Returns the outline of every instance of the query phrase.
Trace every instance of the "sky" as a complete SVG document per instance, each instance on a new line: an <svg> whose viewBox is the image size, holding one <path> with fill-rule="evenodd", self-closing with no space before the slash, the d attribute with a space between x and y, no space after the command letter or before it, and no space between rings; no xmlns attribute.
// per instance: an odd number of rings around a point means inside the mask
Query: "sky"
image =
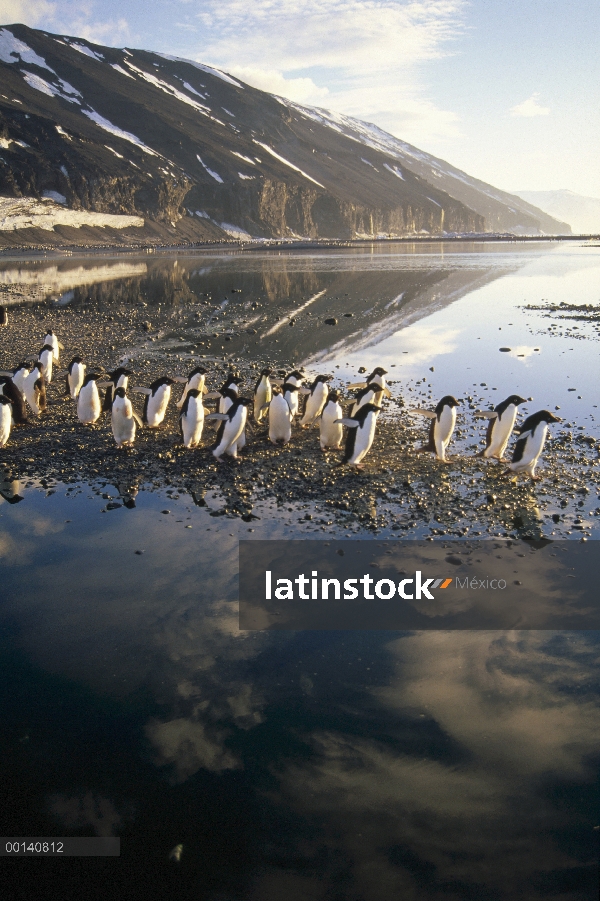
<svg viewBox="0 0 600 901"><path fill-rule="evenodd" d="M567 189L586 196L600 197L600 2L594 0L326 0L141 0L0 0L0 24L22 23L48 31L82 37L101 44L155 50L217 66L252 85L301 103L331 109L373 122L398 137L461 168L470 174L507 191Z"/></svg>

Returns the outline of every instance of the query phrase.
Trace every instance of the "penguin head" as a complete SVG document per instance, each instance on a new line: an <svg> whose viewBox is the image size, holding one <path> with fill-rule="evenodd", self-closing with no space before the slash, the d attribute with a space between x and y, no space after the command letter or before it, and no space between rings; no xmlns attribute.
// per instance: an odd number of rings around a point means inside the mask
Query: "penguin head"
<svg viewBox="0 0 600 901"><path fill-rule="evenodd" d="M118 397L123 399L126 395L126 390L122 387L120 387L115 390L115 397Z"/></svg>
<svg viewBox="0 0 600 901"><path fill-rule="evenodd" d="M43 368L43 364L38 359L33 366L31 372L35 369L37 369L39 373L40 372L41 372Z"/></svg>
<svg viewBox="0 0 600 901"><path fill-rule="evenodd" d="M381 377L387 374L387 370L381 367L376 367L371 374L367 377L367 382L371 381L374 377L379 376Z"/></svg>
<svg viewBox="0 0 600 901"><path fill-rule="evenodd" d="M546 410L542 410L535 414L532 418L536 418L540 422L545 422L549 424L555 422L562 422L562 419L556 416L551 412Z"/></svg>
<svg viewBox="0 0 600 901"><path fill-rule="evenodd" d="M504 403L508 405L513 404L511 405L518 406L521 404L526 403L526 399L523 398L518 395L514 394L509 396Z"/></svg>
<svg viewBox="0 0 600 901"><path fill-rule="evenodd" d="M294 370L285 377L286 383L289 379L293 378L297 381L303 381L305 377L303 373L298 370Z"/></svg>
<svg viewBox="0 0 600 901"><path fill-rule="evenodd" d="M150 387L154 393L158 388L164 386L171 386L175 383L173 379L166 376L164 376L157 379L151 383Z"/></svg>
<svg viewBox="0 0 600 901"><path fill-rule="evenodd" d="M187 394L187 397L197 398L200 397L201 392L197 389L190 389Z"/></svg>
<svg viewBox="0 0 600 901"><path fill-rule="evenodd" d="M313 385L315 385L319 383L325 383L329 381L334 377L330 375L318 375L315 379L313 383Z"/></svg>
<svg viewBox="0 0 600 901"><path fill-rule="evenodd" d="M452 396L448 395L442 398L437 406L440 410L446 407L457 407L461 404Z"/></svg>
<svg viewBox="0 0 600 901"><path fill-rule="evenodd" d="M367 403L360 408L355 415L350 418L352 419L357 420L361 426L363 426L367 417L371 413L378 414L382 408L376 405L371 403Z"/></svg>
<svg viewBox="0 0 600 901"><path fill-rule="evenodd" d="M262 369L260 374L264 377L268 377L272 374L273 370L269 368L266 368Z"/></svg>
<svg viewBox="0 0 600 901"><path fill-rule="evenodd" d="M133 374L133 371L123 367L119 367L109 374L109 379L115 383L123 376L129 376Z"/></svg>
<svg viewBox="0 0 600 901"><path fill-rule="evenodd" d="M337 403L339 400L340 396L339 391L335 390L330 390L327 399L327 403Z"/></svg>
<svg viewBox="0 0 600 901"><path fill-rule="evenodd" d="M72 359L69 365L78 364L83 363L83 357L80 355L75 355Z"/></svg>
<svg viewBox="0 0 600 901"><path fill-rule="evenodd" d="M188 380L192 379L196 375L204 375L208 373L208 369L202 366L198 366L189 372L188 376Z"/></svg>
<svg viewBox="0 0 600 901"><path fill-rule="evenodd" d="M54 350L53 349L52 345L46 344L44 344L39 353L40 356L43 352L48 351L52 352Z"/></svg>
<svg viewBox="0 0 600 901"><path fill-rule="evenodd" d="M84 386L88 385L91 381L94 381L100 378L101 378L101 374L92 372L85 375L83 385Z"/></svg>
<svg viewBox="0 0 600 901"><path fill-rule="evenodd" d="M50 327L47 331L47 335L52 336L54 335L54 333L52 329Z"/></svg>

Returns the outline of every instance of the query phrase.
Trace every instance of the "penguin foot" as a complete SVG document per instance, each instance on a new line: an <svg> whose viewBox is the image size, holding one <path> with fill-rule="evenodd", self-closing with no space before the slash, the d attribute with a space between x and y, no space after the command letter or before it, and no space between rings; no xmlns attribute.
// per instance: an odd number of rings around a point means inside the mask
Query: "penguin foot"
<svg viewBox="0 0 600 901"><path fill-rule="evenodd" d="M542 480L542 476L538 476L532 475L530 477L532 481L537 482Z"/></svg>

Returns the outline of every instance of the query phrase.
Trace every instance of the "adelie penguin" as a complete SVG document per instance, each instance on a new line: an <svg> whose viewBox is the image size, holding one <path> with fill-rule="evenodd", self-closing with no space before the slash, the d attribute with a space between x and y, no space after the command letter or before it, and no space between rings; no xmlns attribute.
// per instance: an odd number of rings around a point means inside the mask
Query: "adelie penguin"
<svg viewBox="0 0 600 901"><path fill-rule="evenodd" d="M563 421L547 410L543 410L535 413L525 419L518 431L519 437L514 448L512 460L504 474L515 474L526 473L534 481L538 481L542 478L534 473L545 443L549 424Z"/></svg>
<svg viewBox="0 0 600 901"><path fill-rule="evenodd" d="M380 393L379 385L368 385L355 393L355 399L352 405L350 416L355 416L359 409L369 403L374 404L376 403L376 399Z"/></svg>
<svg viewBox="0 0 600 901"><path fill-rule="evenodd" d="M175 381L168 376L163 376L152 382L149 388L136 387L132 389L134 392L141 393L146 395L142 418L143 422L151 428L158 428L163 422L171 395L171 388Z"/></svg>
<svg viewBox="0 0 600 901"><path fill-rule="evenodd" d="M320 436L320 445L322 452L331 449L339 449L342 443L343 431L343 427L341 423L343 416L343 411L339 401L339 391L330 391L325 405L319 418Z"/></svg>
<svg viewBox="0 0 600 901"><path fill-rule="evenodd" d="M64 346L59 342L55 334L52 329L49 329L44 339L44 345L51 345L53 352L53 356L54 362L58 364L60 355L60 350L64 350Z"/></svg>
<svg viewBox="0 0 600 901"><path fill-rule="evenodd" d="M102 377L96 373L88 373L85 376L77 398L77 414L80 421L85 425L89 425L95 423L98 419L102 411L102 407L98 389L97 380Z"/></svg>
<svg viewBox="0 0 600 901"><path fill-rule="evenodd" d="M479 411L475 413L475 417L489 420L486 436L486 447L476 456L486 458L495 458L504 462L504 454L515 423L519 405L526 403L525 399L517 395L511 395L495 407L493 411Z"/></svg>
<svg viewBox="0 0 600 901"><path fill-rule="evenodd" d="M286 381L283 385L281 390L286 401L288 403L293 420L298 413L299 409L299 392L303 391L302 387Z"/></svg>
<svg viewBox="0 0 600 901"><path fill-rule="evenodd" d="M106 391L102 407L102 411L106 413L110 412L112 405L115 389L122 386L127 391L130 374L131 376L133 371L124 367L119 367L107 375L107 382Z"/></svg>
<svg viewBox="0 0 600 901"><path fill-rule="evenodd" d="M126 395L125 388L116 388L111 411L111 422L113 434L116 443L118 447L127 446L132 446L134 442L136 431L136 424L142 425L141 421L134 411L130 400Z"/></svg>
<svg viewBox="0 0 600 901"><path fill-rule="evenodd" d="M23 380L23 392L30 408L35 415L41 415L46 409L46 387L43 372L43 366L42 362L38 360L29 373Z"/></svg>
<svg viewBox="0 0 600 901"><path fill-rule="evenodd" d="M309 396L307 396L304 414L299 424L304 428L313 424L320 415L326 403L329 392L327 382L331 380L332 376L324 375L318 375L311 384Z"/></svg>
<svg viewBox="0 0 600 901"><path fill-rule="evenodd" d="M12 421L12 403L10 399L3 394L0 394L0 448L4 447L7 443L10 436Z"/></svg>
<svg viewBox="0 0 600 901"><path fill-rule="evenodd" d="M23 387L25 378L30 374L31 366L26 363L21 363L14 371L11 376L13 382L20 391L24 394L24 387Z"/></svg>
<svg viewBox="0 0 600 901"><path fill-rule="evenodd" d="M245 429L247 417L247 408L251 401L243 398L238 398L230 407L227 413L211 413L205 418L221 420L225 425L217 445L212 452L215 457L219 462L225 452L236 460L239 440Z"/></svg>
<svg viewBox="0 0 600 901"><path fill-rule="evenodd" d="M375 387L376 391L374 403L380 404L384 396L388 398L392 396L386 384L385 376L388 372L382 367L376 367L364 382L356 383L347 386L351 389L364 389L368 387Z"/></svg>
<svg viewBox="0 0 600 901"><path fill-rule="evenodd" d="M4 374L0 374L0 395L5 397L12 403L12 417L14 425L18 425L27 423L27 415L24 397L22 393L14 383L12 378Z"/></svg>
<svg viewBox="0 0 600 901"><path fill-rule="evenodd" d="M185 385L181 398L176 404L177 408L182 409L189 391L193 389L198 391L202 394L206 394L207 390L205 386L205 378L208 371L204 366L198 366L191 370L187 377L174 377L174 382L183 382Z"/></svg>
<svg viewBox="0 0 600 901"><path fill-rule="evenodd" d="M271 402L273 395L271 383L269 378L272 373L272 369L268 368L263 368L254 388L254 407L253 409L255 422L260 423L263 419L265 415L266 409Z"/></svg>
<svg viewBox="0 0 600 901"><path fill-rule="evenodd" d="M377 418L381 408L373 404L365 404L353 417L336 420L336 423L347 427L348 431L343 459L339 465L346 464L362 470L362 461L370 449L374 440Z"/></svg>
<svg viewBox="0 0 600 901"><path fill-rule="evenodd" d="M182 442L186 448L192 448L197 447L201 440L204 423L205 411L203 404L203 396L200 389L191 388L187 392L185 398L179 417L180 430Z"/></svg>
<svg viewBox="0 0 600 901"><path fill-rule="evenodd" d="M66 384L66 392L72 399L76 400L83 384L85 376L86 366L81 356L75 355L67 367Z"/></svg>
<svg viewBox="0 0 600 901"><path fill-rule="evenodd" d="M446 459L446 451L450 442L456 423L456 408L460 404L453 396L447 395L441 399L433 412L419 408L412 408L407 410L408 413L421 415L431 419L428 443L417 449L420 452L430 452L435 454L438 460L445 463L451 462Z"/></svg>
<svg viewBox="0 0 600 901"><path fill-rule="evenodd" d="M285 445L290 441L291 437L293 415L292 414L289 403L279 389L276 389L273 396L268 409L268 434L270 442L275 445Z"/></svg>

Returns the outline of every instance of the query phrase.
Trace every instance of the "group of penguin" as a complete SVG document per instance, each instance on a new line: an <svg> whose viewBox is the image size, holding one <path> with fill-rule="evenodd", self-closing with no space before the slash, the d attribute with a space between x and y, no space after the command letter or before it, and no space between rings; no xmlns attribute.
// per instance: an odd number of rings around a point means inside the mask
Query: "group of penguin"
<svg viewBox="0 0 600 901"><path fill-rule="evenodd" d="M201 440L205 420L216 420L219 424L213 454L218 462L225 455L235 459L245 444L248 409L252 404L255 424L267 423L269 440L275 445L285 445L291 440L293 423L300 414L299 396L306 395L306 401L300 421L301 428L319 426L320 446L323 451L341 449L344 429L348 429L341 463L360 469L372 445L383 398L392 396L385 382L386 370L379 366L362 382L347 386L355 392L348 415L344 415L340 392L327 387L332 376L319 375L306 387L303 372L294 370L282 379L273 378L273 369L263 368L255 385L253 400L239 396L240 377L232 372L218 391L209 392L205 384L207 369L198 365L185 377L160 377L148 387L131 387L132 392L145 394L143 416L139 417L127 395L131 370L121 366L112 372L89 372L82 357L76 354L66 368L66 394L76 402L78 419L85 425L96 423L103 412L110 415L113 434L118 447L127 447L134 443L137 425L158 428L163 422L175 382L184 383L184 390L178 402L181 440L185 448L196 448ZM513 430L519 435L506 473L524 474L537 481L535 470L543 449L549 424L562 421L548 410L541 410L527 417L519 428L515 428L518 407L526 400L513 393L491 411L477 411L474 416L488 420L486 446L477 456L502 460ZM36 360L20 364L14 371L0 372L0 448L7 444L12 425L27 422L26 403L34 415L40 415L46 410L46 385L51 381L63 347L50 328ZM433 453L440 462L449 463L446 453L455 427L458 401L448 394L440 400L435 409L409 408L406 412L430 419L428 441L417 451ZM203 402L218 399L217 411L209 412ZM99 388L107 389L101 400Z"/></svg>

